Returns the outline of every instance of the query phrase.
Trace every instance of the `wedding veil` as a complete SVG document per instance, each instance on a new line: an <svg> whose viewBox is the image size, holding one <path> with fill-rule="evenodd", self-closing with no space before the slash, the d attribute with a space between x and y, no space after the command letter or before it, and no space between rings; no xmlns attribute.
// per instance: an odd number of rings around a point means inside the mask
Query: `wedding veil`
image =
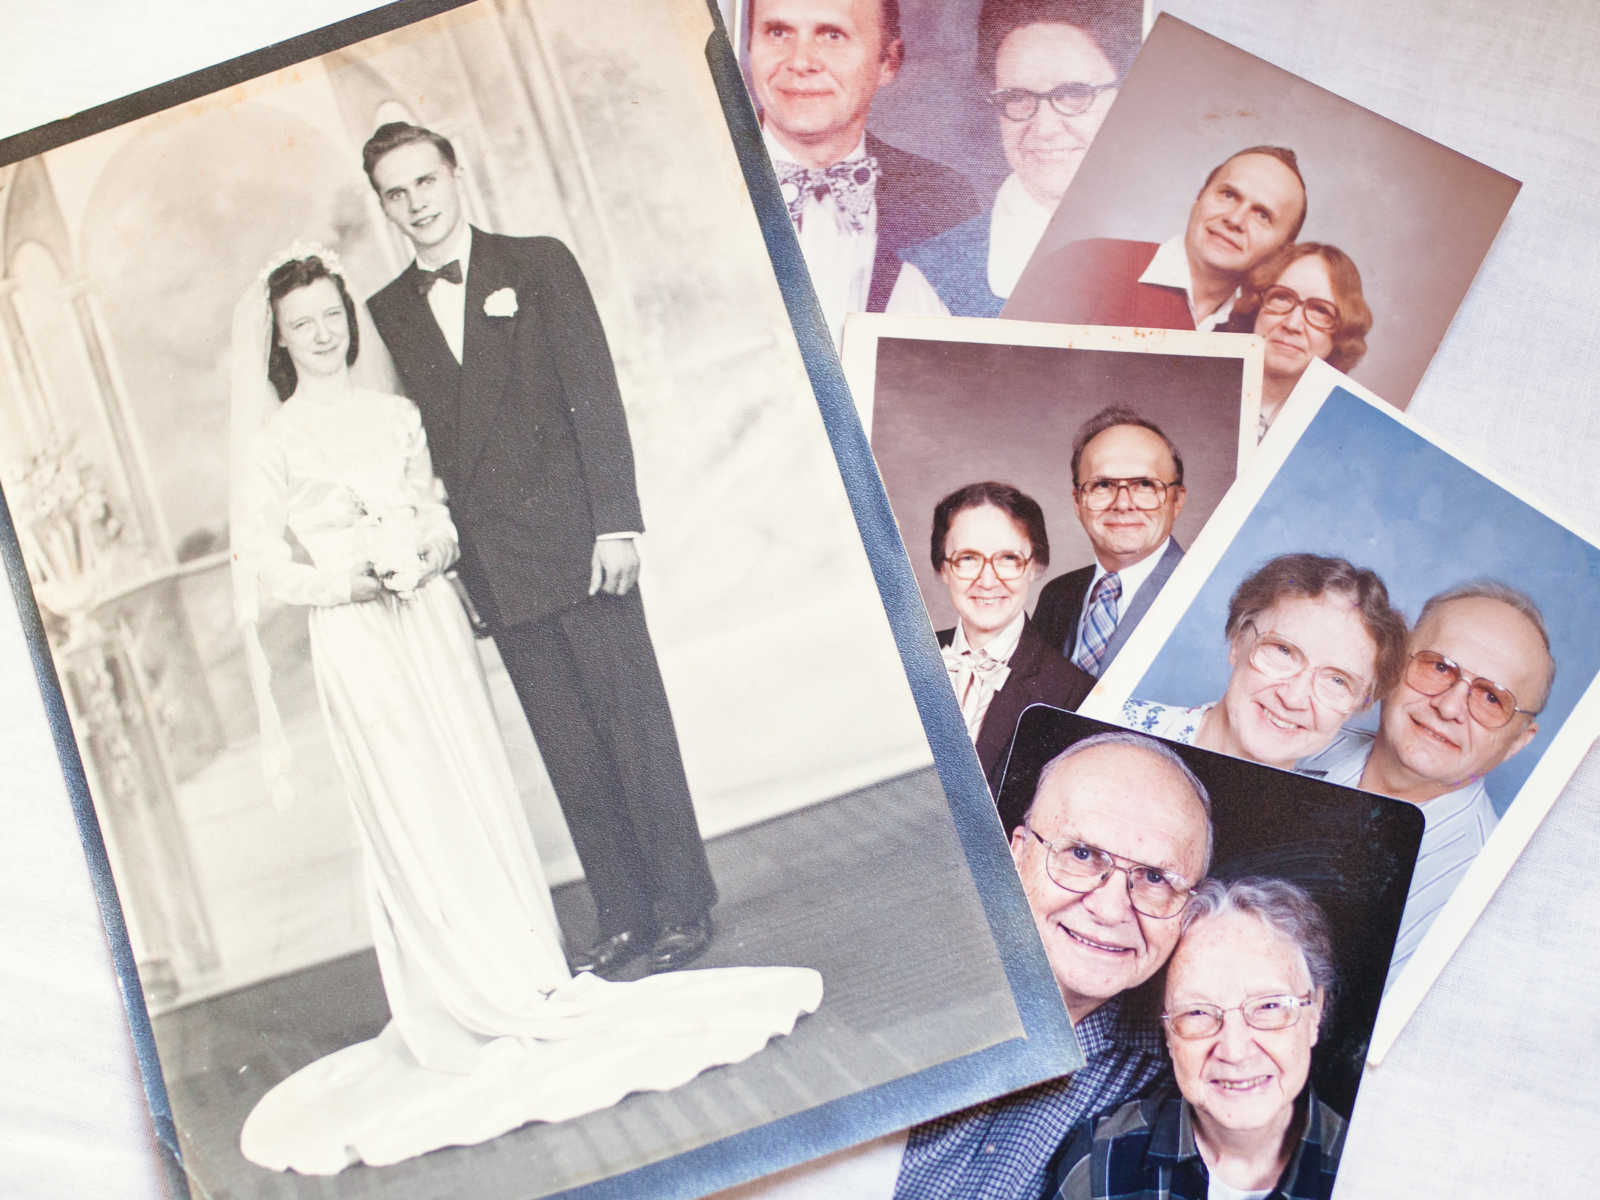
<svg viewBox="0 0 1600 1200"><path fill-rule="evenodd" d="M268 275L284 262L315 256L332 272L343 275L337 255L324 246L298 243L273 256L237 302L232 317L230 352L230 406L229 517L234 618L243 643L245 665L259 716L261 764L268 792L276 808L286 808L294 799L290 749L271 687L271 666L260 641L261 585L249 535L254 515L247 510L245 482L252 472L256 435L281 405L268 373L273 323L267 285Z"/></svg>

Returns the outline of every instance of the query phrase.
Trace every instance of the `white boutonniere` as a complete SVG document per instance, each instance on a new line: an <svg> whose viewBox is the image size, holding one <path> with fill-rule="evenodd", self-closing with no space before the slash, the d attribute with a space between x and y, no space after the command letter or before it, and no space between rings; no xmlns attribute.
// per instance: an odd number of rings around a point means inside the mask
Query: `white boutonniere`
<svg viewBox="0 0 1600 1200"><path fill-rule="evenodd" d="M515 290L510 286L501 288L486 296L483 310L485 315L491 317L514 317L519 309Z"/></svg>

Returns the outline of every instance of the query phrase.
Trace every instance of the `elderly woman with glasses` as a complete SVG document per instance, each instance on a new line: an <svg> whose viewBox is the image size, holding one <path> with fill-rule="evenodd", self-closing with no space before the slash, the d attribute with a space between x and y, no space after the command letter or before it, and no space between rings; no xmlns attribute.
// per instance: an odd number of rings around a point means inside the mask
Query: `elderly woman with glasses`
<svg viewBox="0 0 1600 1200"><path fill-rule="evenodd" d="M1079 1125L1065 1142L1048 1195L1064 1200L1167 1200L1324 1200L1331 1195L1346 1124L1308 1085L1313 1049L1336 982L1326 921L1315 903L1296 885L1274 878L1243 878L1227 884L1208 879L1196 889L1182 915L1179 942L1167 966L1162 1020L1176 1084Z"/></svg>
<svg viewBox="0 0 1600 1200"><path fill-rule="evenodd" d="M958 617L956 625L937 634L951 682L992 793L997 796L1009 745L1022 709L1035 701L1075 709L1095 680L1066 660L1034 629L1025 612L1030 586L1041 577L1049 561L1049 544L1042 510L1035 500L1008 484L986 481L969 484L944 497L934 509L930 556Z"/></svg>
<svg viewBox="0 0 1600 1200"><path fill-rule="evenodd" d="M977 72L997 122L1001 145L1011 172L999 189L990 210L902 252L905 262L887 306L890 313L972 316L998 316L1113 102L1122 76L1139 48L1142 6L1133 0L985 0L977 22Z"/></svg>
<svg viewBox="0 0 1600 1200"><path fill-rule="evenodd" d="M1406 624L1402 616L1391 607L1385 585L1375 573L1340 558L1298 553L1275 557L1243 581L1231 597L1225 630L1231 675L1221 700L1187 708L1131 698L1123 707L1122 723L1138 730L1283 769L1326 748L1339 733L1341 725L1390 690L1405 665Z"/></svg>
<svg viewBox="0 0 1600 1200"><path fill-rule="evenodd" d="M1231 331L1254 332L1265 339L1263 388L1258 435L1265 433L1314 357L1324 360L1340 371L1348 371L1362 358L1373 319L1363 293L1361 276L1351 258L1335 246L1303 241L1287 247L1249 276L1226 328Z"/></svg>

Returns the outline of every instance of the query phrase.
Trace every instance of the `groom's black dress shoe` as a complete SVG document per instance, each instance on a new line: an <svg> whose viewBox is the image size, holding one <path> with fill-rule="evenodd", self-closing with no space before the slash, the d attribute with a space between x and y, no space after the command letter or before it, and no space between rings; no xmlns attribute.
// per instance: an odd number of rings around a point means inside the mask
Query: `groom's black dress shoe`
<svg viewBox="0 0 1600 1200"><path fill-rule="evenodd" d="M569 965L573 975L590 972L605 978L611 978L629 962L649 949L649 935L634 930L626 930L603 939L573 957Z"/></svg>
<svg viewBox="0 0 1600 1200"><path fill-rule="evenodd" d="M681 924L668 924L662 926L651 952L649 968L652 973L671 971L685 965L701 955L711 943L712 931L709 914L703 914L693 921Z"/></svg>

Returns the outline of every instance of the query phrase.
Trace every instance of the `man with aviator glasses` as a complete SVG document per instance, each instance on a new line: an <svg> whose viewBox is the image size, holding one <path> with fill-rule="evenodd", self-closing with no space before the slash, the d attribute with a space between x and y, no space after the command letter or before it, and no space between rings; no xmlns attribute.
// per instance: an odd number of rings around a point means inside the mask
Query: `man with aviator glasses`
<svg viewBox="0 0 1600 1200"><path fill-rule="evenodd" d="M1542 615L1528 596L1498 581L1480 579L1429 598L1408 641L1409 657L1401 679L1383 699L1377 733L1345 729L1326 749L1300 762L1296 770L1336 783L1412 802L1423 809L1425 828L1390 971L1390 979L1413 952L1499 820L1482 779L1528 744L1537 732L1537 716L1548 695L1556 669Z"/></svg>

